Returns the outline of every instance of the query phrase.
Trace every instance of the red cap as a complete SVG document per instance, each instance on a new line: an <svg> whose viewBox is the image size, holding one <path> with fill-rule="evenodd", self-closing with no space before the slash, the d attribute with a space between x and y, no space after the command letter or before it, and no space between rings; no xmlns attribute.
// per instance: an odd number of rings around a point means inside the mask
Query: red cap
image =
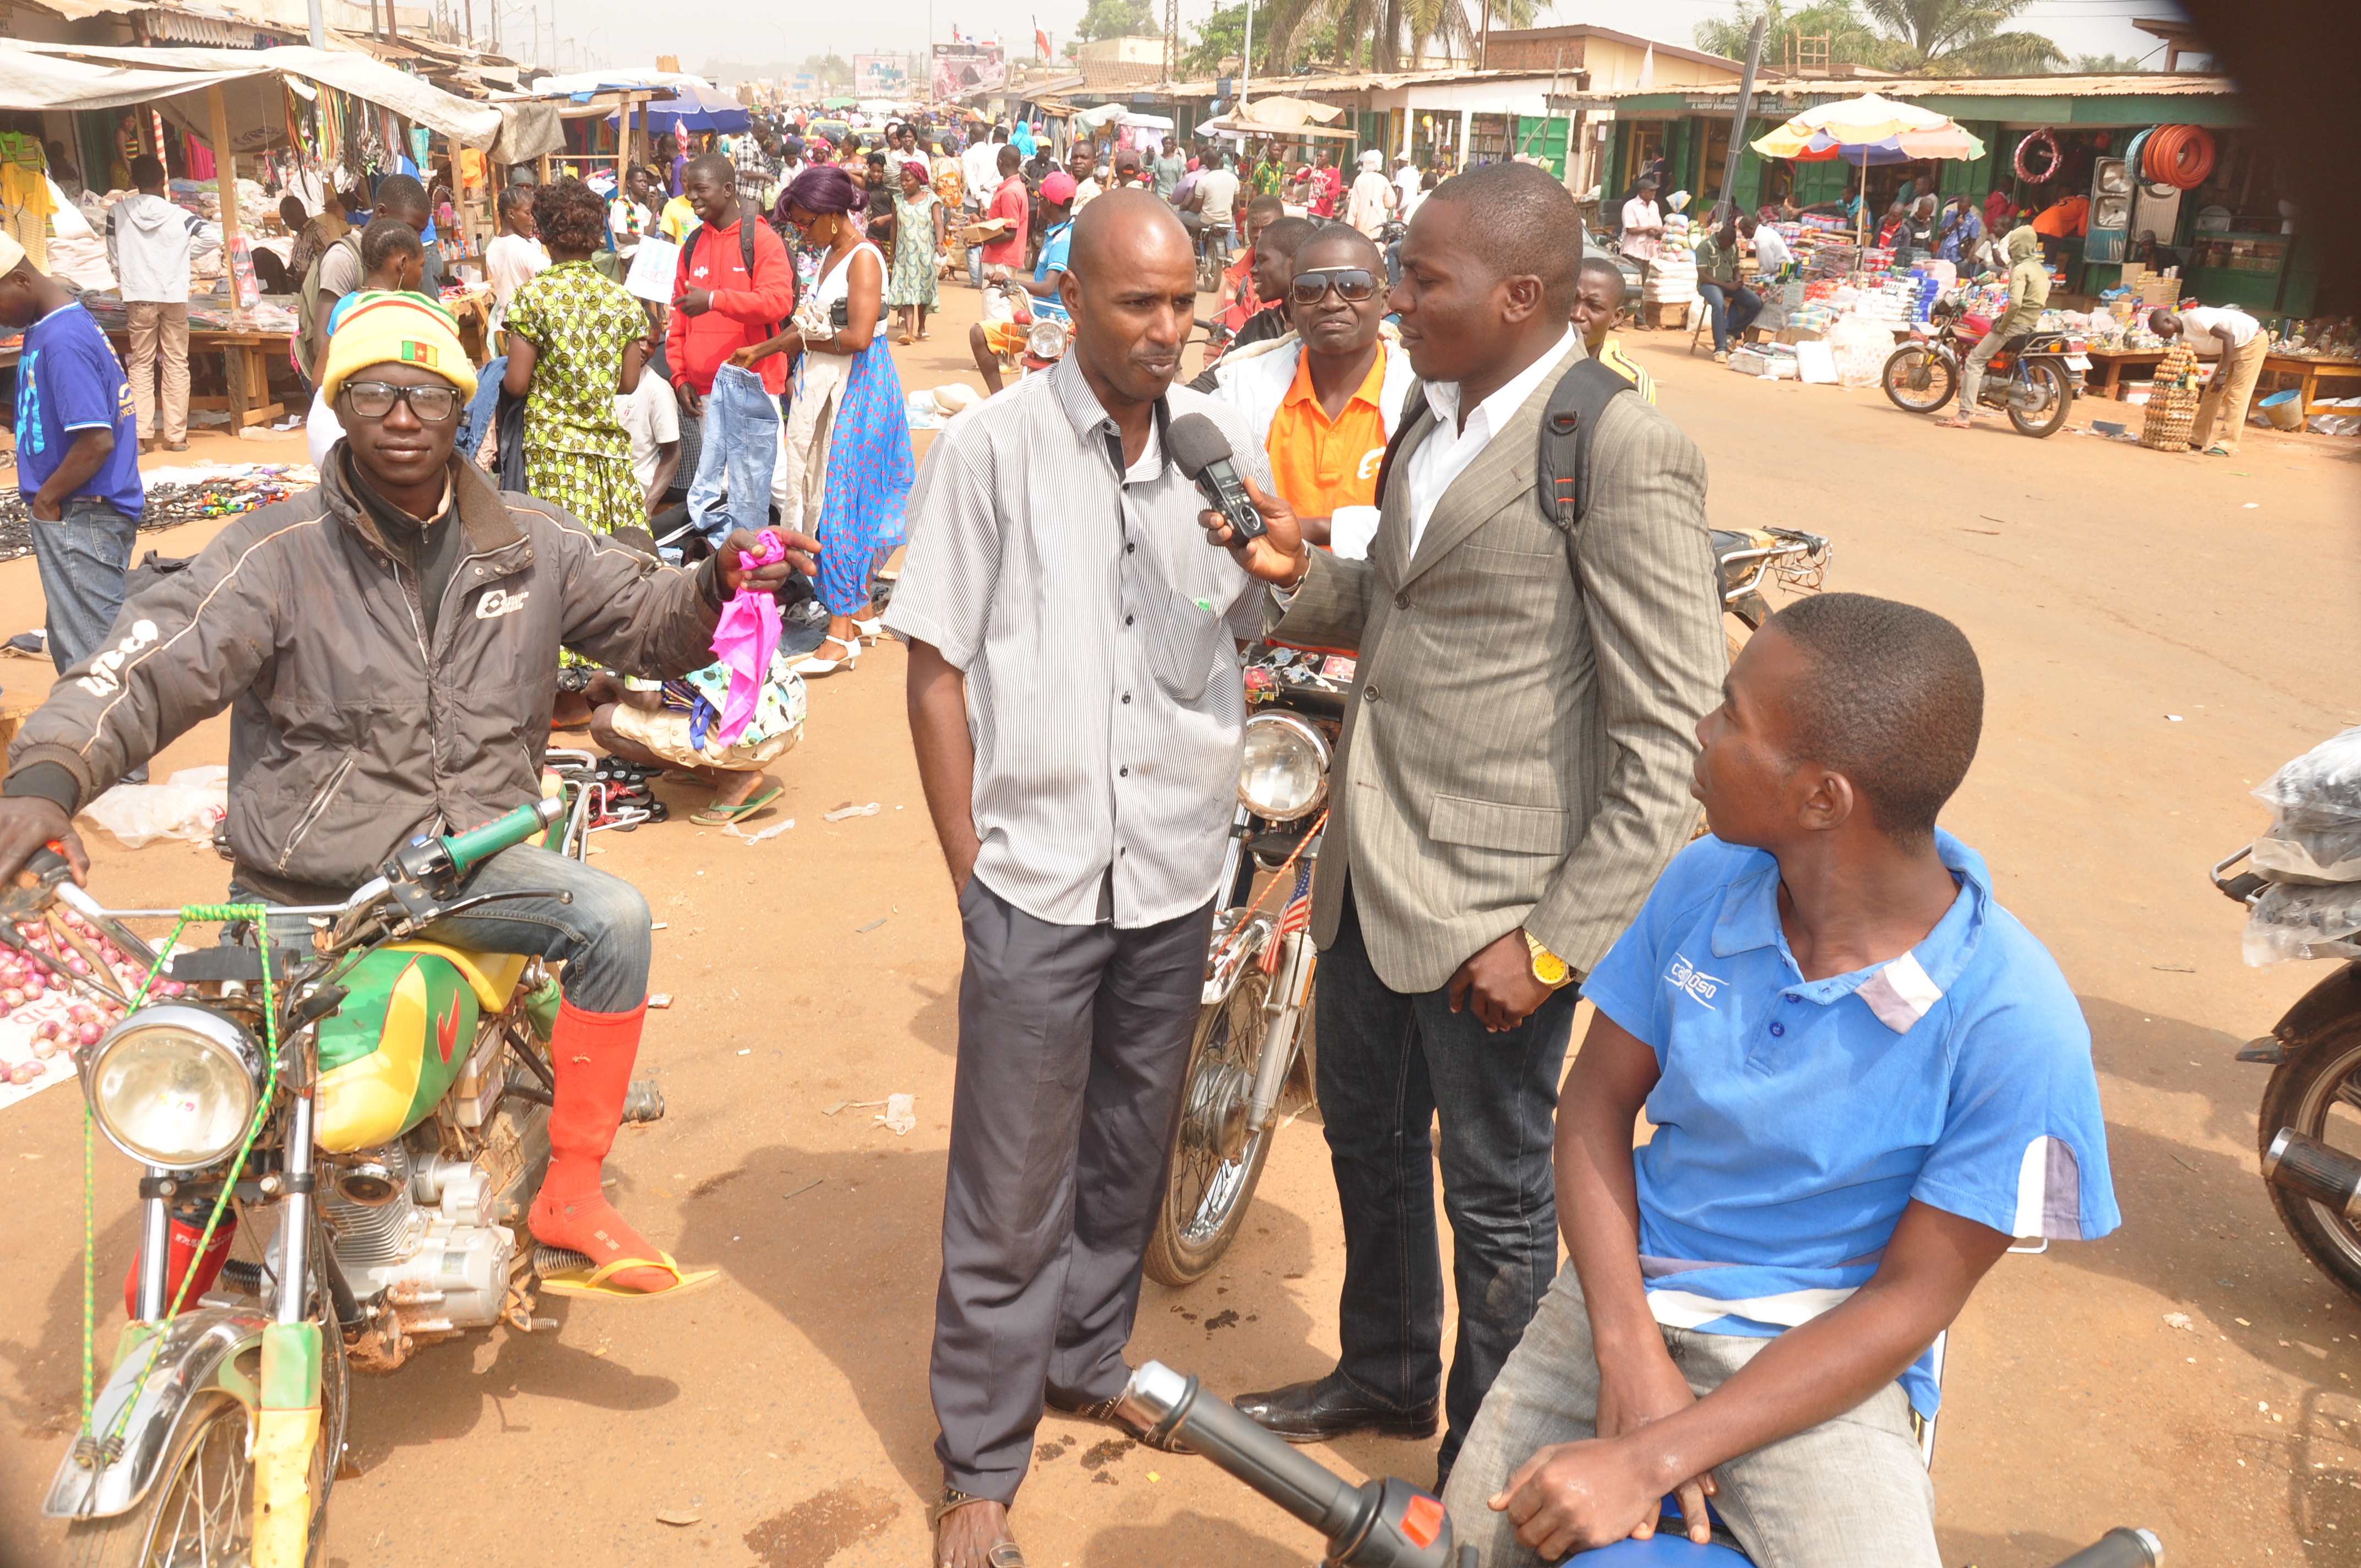
<svg viewBox="0 0 2361 1568"><path fill-rule="evenodd" d="M1053 205L1064 204L1071 200L1077 189L1076 182L1071 175L1061 170L1051 173L1044 179L1039 188L1041 196L1045 203Z"/></svg>

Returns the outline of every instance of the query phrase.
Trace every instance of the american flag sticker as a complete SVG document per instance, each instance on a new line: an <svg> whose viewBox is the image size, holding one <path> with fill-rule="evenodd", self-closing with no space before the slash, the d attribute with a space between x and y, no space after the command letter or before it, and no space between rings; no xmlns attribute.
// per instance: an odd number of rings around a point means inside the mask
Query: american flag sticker
<svg viewBox="0 0 2361 1568"><path fill-rule="evenodd" d="M1312 867L1300 863L1297 869L1295 888L1290 900L1279 913L1273 939L1265 945L1260 960L1265 974L1275 974L1279 963L1282 938L1288 934L1308 929Z"/></svg>

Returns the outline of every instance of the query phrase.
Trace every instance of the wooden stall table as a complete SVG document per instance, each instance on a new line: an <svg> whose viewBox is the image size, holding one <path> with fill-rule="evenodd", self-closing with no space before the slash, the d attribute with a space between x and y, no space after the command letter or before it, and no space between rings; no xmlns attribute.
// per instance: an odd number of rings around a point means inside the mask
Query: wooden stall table
<svg viewBox="0 0 2361 1568"><path fill-rule="evenodd" d="M231 414L231 433L247 425L269 423L288 412L284 405L271 400L269 386L271 364L287 361L292 334L248 329L205 329L192 327L189 335L189 353L192 363L200 355L220 355L227 396L191 396L189 405L192 410L224 410ZM128 360L127 332L110 328L106 334L127 367Z"/></svg>
<svg viewBox="0 0 2361 1568"><path fill-rule="evenodd" d="M2153 350L2104 349L2093 346L2086 350L2087 356L2092 361L2096 379L2088 385L2087 390L2120 401L2125 395L2124 385L2128 371L2153 370L2161 361L2164 352L2161 348Z"/></svg>
<svg viewBox="0 0 2361 1568"><path fill-rule="evenodd" d="M2284 354L2267 354L2262 368L2263 374L2295 378L2301 389L2299 400L2308 419L2317 400L2318 384L2323 381L2361 381L2361 361Z"/></svg>
<svg viewBox="0 0 2361 1568"><path fill-rule="evenodd" d="M485 362L490 351L489 314L493 298L487 289L440 301L454 317L462 345L473 365L479 367Z"/></svg>

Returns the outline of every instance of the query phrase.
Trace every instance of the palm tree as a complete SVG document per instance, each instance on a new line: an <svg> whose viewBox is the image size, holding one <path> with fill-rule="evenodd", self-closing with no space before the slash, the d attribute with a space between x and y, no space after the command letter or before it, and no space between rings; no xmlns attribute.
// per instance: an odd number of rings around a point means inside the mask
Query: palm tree
<svg viewBox="0 0 2361 1568"><path fill-rule="evenodd" d="M1861 0L1866 16L1886 37L1888 68L1918 74L2021 74L2048 71L2065 62L2066 56L2050 38L2035 33L2000 30L2028 6L2026 0Z"/></svg>
<svg viewBox="0 0 2361 1568"><path fill-rule="evenodd" d="M1334 42L1329 63L1340 69L1358 65L1382 72L1419 63L1435 44L1450 58L1472 60L1476 50L1483 0L1275 0L1257 11L1257 47L1268 30L1270 59L1281 71L1294 65L1303 43L1328 25L1333 27ZM1501 29L1530 27L1552 0L1492 0L1491 25Z"/></svg>
<svg viewBox="0 0 2361 1568"><path fill-rule="evenodd" d="M1730 16L1697 24L1692 33L1698 49L1731 59L1743 60L1749 47L1752 27L1757 17L1767 17L1763 63L1776 68L1784 60L1788 37L1828 38L1830 65L1878 64L1883 57L1887 42L1862 21L1851 0L1833 0L1790 9L1779 0L1740 0Z"/></svg>

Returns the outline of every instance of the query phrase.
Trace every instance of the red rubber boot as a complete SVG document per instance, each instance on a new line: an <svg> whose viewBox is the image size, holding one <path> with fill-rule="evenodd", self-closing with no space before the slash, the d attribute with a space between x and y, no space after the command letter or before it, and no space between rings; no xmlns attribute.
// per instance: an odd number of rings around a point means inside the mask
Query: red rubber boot
<svg viewBox="0 0 2361 1568"><path fill-rule="evenodd" d="M669 1293L690 1282L666 1255L628 1225L602 1195L601 1164L615 1138L644 1022L645 1003L627 1013L601 1014L581 1010L566 1000L560 1006L549 1047L555 1085L549 1126L553 1159L528 1218L533 1235L543 1245L577 1251L591 1258L592 1269L544 1275L543 1288L561 1293L631 1296Z"/></svg>

